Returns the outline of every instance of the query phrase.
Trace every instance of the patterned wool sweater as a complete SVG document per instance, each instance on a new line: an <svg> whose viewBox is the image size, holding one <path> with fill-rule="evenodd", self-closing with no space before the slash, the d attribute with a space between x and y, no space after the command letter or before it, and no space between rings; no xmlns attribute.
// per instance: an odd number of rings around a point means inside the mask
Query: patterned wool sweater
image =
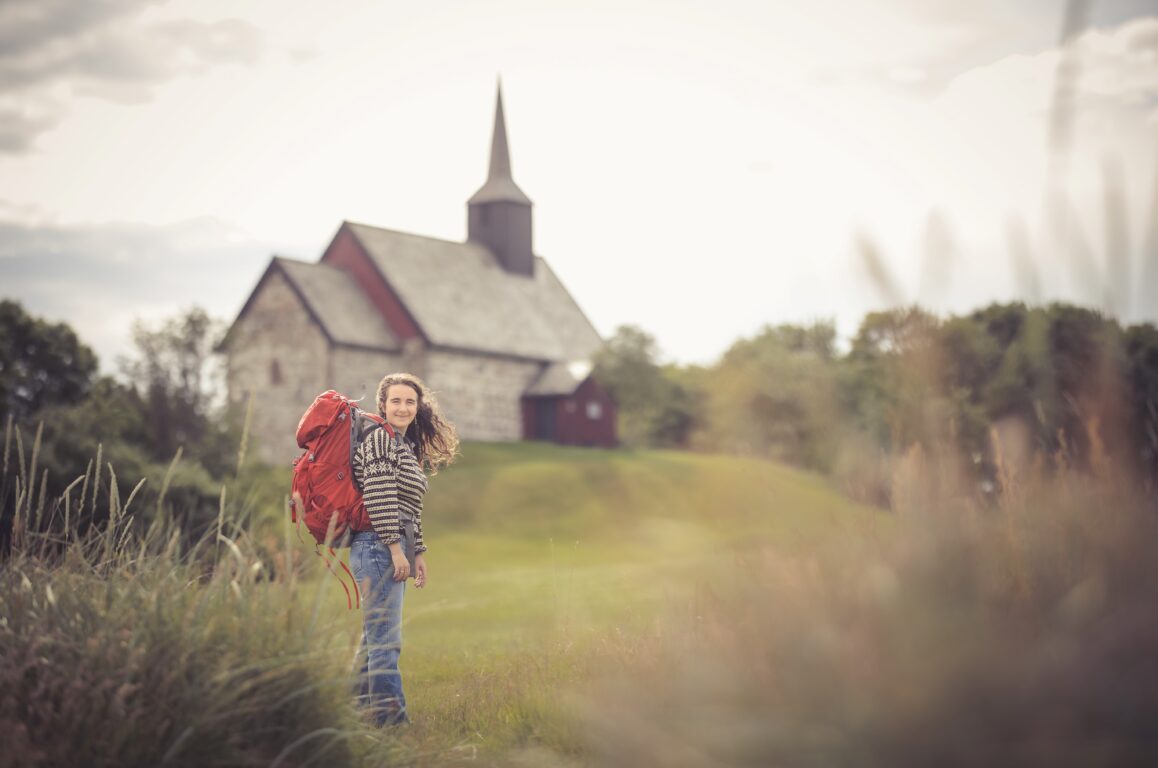
<svg viewBox="0 0 1158 768"><path fill-rule="evenodd" d="M354 479L363 490L364 503L373 528L383 543L387 545L399 541L402 535L401 520L413 520L415 532L415 554L426 551L423 538L421 514L423 497L427 489L427 480L418 463L409 441L399 435L391 439L386 429L374 429L363 441L356 450L353 462Z"/></svg>

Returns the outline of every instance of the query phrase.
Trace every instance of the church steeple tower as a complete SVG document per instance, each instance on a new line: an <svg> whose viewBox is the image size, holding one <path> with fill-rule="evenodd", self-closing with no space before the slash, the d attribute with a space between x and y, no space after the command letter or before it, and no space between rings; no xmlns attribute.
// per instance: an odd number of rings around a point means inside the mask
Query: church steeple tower
<svg viewBox="0 0 1158 768"><path fill-rule="evenodd" d="M486 245L495 255L506 270L529 276L533 274L534 258L532 247L532 202L513 181L500 83L497 90L495 116L489 170L486 182L468 201L468 240Z"/></svg>

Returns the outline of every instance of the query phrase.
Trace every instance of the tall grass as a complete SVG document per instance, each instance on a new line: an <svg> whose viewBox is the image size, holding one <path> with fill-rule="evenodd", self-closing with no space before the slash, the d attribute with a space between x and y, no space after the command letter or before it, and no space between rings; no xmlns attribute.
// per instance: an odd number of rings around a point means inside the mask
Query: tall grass
<svg viewBox="0 0 1158 768"><path fill-rule="evenodd" d="M1158 759L1153 723L1158 720L1158 519L1152 498L1136 490L1104 462L1087 475L1061 465L1047 474L1041 465L1004 469L1001 501L993 508L976 505L951 456L912 450L897 480L905 505L892 535L868 541L853 557L846 548L822 548L805 553L752 549L737 568L703 581L696 598L649 637L634 638L628 650L611 655L613 672L593 688L587 703L591 753L598 764L642 766L759 765L1154 765Z"/></svg>
<svg viewBox="0 0 1158 768"><path fill-rule="evenodd" d="M100 458L56 501L35 492L36 444L26 459L21 438L9 428L1 486L13 490L2 521L10 531L10 547L0 573L0 766L300 765L323 759L334 765L369 764L395 760L401 753L391 740L363 725L352 704L348 637L319 622L317 599L288 569L275 579L233 517L223 494L217 529L192 546L183 546L181 533L170 518L159 514L145 531L133 524L133 498L140 484L123 497L113 467L101 468ZM67 526L81 508L95 509L97 484L107 487L105 523L79 535Z"/></svg>

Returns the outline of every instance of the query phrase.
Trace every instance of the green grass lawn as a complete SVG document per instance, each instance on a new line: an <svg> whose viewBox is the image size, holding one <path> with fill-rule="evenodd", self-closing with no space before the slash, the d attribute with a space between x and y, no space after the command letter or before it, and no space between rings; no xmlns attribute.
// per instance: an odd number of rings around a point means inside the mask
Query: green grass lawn
<svg viewBox="0 0 1158 768"><path fill-rule="evenodd" d="M801 550L861 539L885 517L838 495L818 476L760 460L672 452L578 449L531 443L465 444L460 461L431 479L424 516L431 582L424 590L408 589L402 667L415 725L404 738L436 761L476 752L494 757L525 748L550 749L554 755L583 753L582 737L568 711L571 703L603 655L623 655L610 647L646 636L663 616L683 609L696 590L733 577L749 553L773 549ZM354 643L360 616L346 612L343 593L318 564L317 573L327 611Z"/></svg>

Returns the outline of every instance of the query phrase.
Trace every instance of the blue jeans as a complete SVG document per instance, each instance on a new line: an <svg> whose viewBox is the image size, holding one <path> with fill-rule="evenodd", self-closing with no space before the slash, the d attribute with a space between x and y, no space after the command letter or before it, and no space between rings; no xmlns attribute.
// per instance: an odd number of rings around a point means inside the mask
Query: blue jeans
<svg viewBox="0 0 1158 768"><path fill-rule="evenodd" d="M402 639L402 614L405 582L394 582L391 553L373 530L354 533L351 544L350 560L352 571L361 591L364 626L360 656L361 666L358 675L358 699L379 725L398 724L408 720L398 663ZM405 551L408 544L404 538L400 543Z"/></svg>

